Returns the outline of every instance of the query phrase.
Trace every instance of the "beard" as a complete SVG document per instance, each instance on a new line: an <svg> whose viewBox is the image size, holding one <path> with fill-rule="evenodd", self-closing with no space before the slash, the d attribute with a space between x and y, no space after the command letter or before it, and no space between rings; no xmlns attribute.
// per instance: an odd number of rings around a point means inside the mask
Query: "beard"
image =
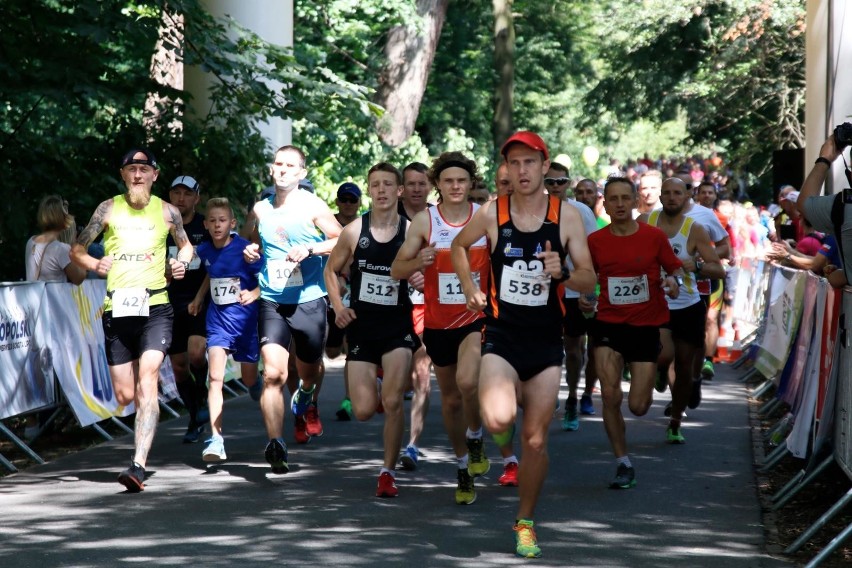
<svg viewBox="0 0 852 568"><path fill-rule="evenodd" d="M685 208L685 204L678 207L669 207L663 206L663 210L665 214L669 216L674 217L680 214Z"/></svg>
<svg viewBox="0 0 852 568"><path fill-rule="evenodd" d="M130 205L134 207L143 208L149 204L151 195L149 190L142 188L134 188L132 187L128 189L127 195L127 199Z"/></svg>

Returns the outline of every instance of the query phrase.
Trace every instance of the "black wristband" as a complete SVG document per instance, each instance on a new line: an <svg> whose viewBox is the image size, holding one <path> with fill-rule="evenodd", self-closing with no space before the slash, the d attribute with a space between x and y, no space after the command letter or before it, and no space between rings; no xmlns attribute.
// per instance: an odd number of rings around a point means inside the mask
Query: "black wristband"
<svg viewBox="0 0 852 568"><path fill-rule="evenodd" d="M558 282L564 282L570 279L571 274L568 268L563 266L562 269L561 277Z"/></svg>
<svg viewBox="0 0 852 568"><path fill-rule="evenodd" d="M815 160L815 164L823 163L829 167L830 168L831 168L832 162L826 158L821 156Z"/></svg>

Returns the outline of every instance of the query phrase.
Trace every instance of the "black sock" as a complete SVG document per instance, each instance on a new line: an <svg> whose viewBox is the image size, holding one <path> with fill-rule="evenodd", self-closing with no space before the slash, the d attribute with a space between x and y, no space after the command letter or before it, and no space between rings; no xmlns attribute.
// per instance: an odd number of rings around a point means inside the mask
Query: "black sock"
<svg viewBox="0 0 852 568"><path fill-rule="evenodd" d="M176 386L179 394L188 412L192 424L197 423L197 419L198 405L195 386L190 378L182 382L176 382Z"/></svg>

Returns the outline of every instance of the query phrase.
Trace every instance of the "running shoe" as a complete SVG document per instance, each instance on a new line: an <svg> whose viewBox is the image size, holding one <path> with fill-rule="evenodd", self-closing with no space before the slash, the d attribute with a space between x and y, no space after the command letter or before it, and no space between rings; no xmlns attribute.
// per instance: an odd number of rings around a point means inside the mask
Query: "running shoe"
<svg viewBox="0 0 852 568"><path fill-rule="evenodd" d="M263 389L263 382L261 377L258 377L256 381L253 385L249 387L249 395L251 399L255 401L259 401L261 397Z"/></svg>
<svg viewBox="0 0 852 568"><path fill-rule="evenodd" d="M312 401L312 396L316 387L315 385L308 391L303 390L300 386L293 394L291 401L291 409L293 414L297 416L302 416L307 412L308 408Z"/></svg>
<svg viewBox="0 0 852 568"><path fill-rule="evenodd" d="M289 472L288 455L286 444L280 439L270 440L265 450L265 459L270 464L273 473L280 474L284 474Z"/></svg>
<svg viewBox="0 0 852 568"><path fill-rule="evenodd" d="M595 409L593 404L591 395L587 394L581 395L580 404L580 413L583 415L595 415Z"/></svg>
<svg viewBox="0 0 852 568"><path fill-rule="evenodd" d="M205 427L203 423L190 422L186 432L183 437L182 441L185 444L197 443L204 431Z"/></svg>
<svg viewBox="0 0 852 568"><path fill-rule="evenodd" d="M711 359L706 358L704 362L702 367L701 372L702 377L708 380L712 380L715 375L715 371L713 363Z"/></svg>
<svg viewBox="0 0 852 568"><path fill-rule="evenodd" d="M118 478L118 482L126 487L127 491L131 493L136 493L144 490L145 469L134 462L132 462L130 467L119 474Z"/></svg>
<svg viewBox="0 0 852 568"><path fill-rule="evenodd" d="M455 498L456 504L463 505L469 505L474 503L476 499L476 494L474 486L474 479L470 475L467 469L458 469L458 485L455 494Z"/></svg>
<svg viewBox="0 0 852 568"><path fill-rule="evenodd" d="M227 458L225 451L223 437L219 436L213 436L206 441L206 446L202 453L202 459L206 462L220 462L226 460Z"/></svg>
<svg viewBox="0 0 852 568"><path fill-rule="evenodd" d="M655 383L654 387L657 392L662 393L666 392L667 384L667 378L664 374L657 370L656 374Z"/></svg>
<svg viewBox="0 0 852 568"><path fill-rule="evenodd" d="M351 421L352 417L352 406L350 398L344 398L341 402L338 411L336 412L336 416L338 421Z"/></svg>
<svg viewBox="0 0 852 568"><path fill-rule="evenodd" d="M695 409L700 405L702 397L701 389L702 385L702 377L700 376L697 378L692 380L692 388L687 406L690 409Z"/></svg>
<svg viewBox="0 0 852 568"><path fill-rule="evenodd" d="M685 444L685 439L681 431L680 427L675 428L670 425L666 432L666 443L676 445Z"/></svg>
<svg viewBox="0 0 852 568"><path fill-rule="evenodd" d="M503 474L497 479L500 486L514 487L518 487L518 470L519 464L516 462L509 462L504 465Z"/></svg>
<svg viewBox="0 0 852 568"><path fill-rule="evenodd" d="M382 472L379 477L376 493L376 496L382 498L392 498L398 496L398 489L395 483L394 477L389 472Z"/></svg>
<svg viewBox="0 0 852 568"><path fill-rule="evenodd" d="M626 382L631 382L631 374L629 369L630 368L625 365L623 368L622 375L622 379Z"/></svg>
<svg viewBox="0 0 852 568"><path fill-rule="evenodd" d="M414 398L415 392L412 388L411 390L406 391L404 394L404 400L411 400Z"/></svg>
<svg viewBox="0 0 852 568"><path fill-rule="evenodd" d="M472 477L476 477L486 475L490 468L490 462L484 453L484 443L482 438L474 439L468 438L466 442L469 454L468 471Z"/></svg>
<svg viewBox="0 0 852 568"><path fill-rule="evenodd" d="M615 478L611 481L609 487L615 489L628 489L633 487L636 485L635 476L635 471L633 467L628 467L623 464L619 464Z"/></svg>
<svg viewBox="0 0 852 568"><path fill-rule="evenodd" d="M323 435L323 427L319 416L317 404L313 403L309 405L309 407L305 415L307 435L314 437L318 437Z"/></svg>
<svg viewBox="0 0 852 568"><path fill-rule="evenodd" d="M398 461L398 462L403 469L409 471L413 471L417 469L417 465L419 453L416 447L409 445L403 451Z"/></svg>
<svg viewBox="0 0 852 568"><path fill-rule="evenodd" d="M520 519L513 527L515 534L516 548L516 552L518 556L526 558L537 558L541 557L541 550L537 543L537 539L534 529L534 522L530 520Z"/></svg>
<svg viewBox="0 0 852 568"><path fill-rule="evenodd" d="M303 416L294 416L294 438L297 444L307 444L311 438L307 430L307 423L306 416L302 415Z"/></svg>
<svg viewBox="0 0 852 568"><path fill-rule="evenodd" d="M579 417L577 407L577 400L570 398L566 400L565 411L562 422L562 429L565 431L575 431L579 429Z"/></svg>

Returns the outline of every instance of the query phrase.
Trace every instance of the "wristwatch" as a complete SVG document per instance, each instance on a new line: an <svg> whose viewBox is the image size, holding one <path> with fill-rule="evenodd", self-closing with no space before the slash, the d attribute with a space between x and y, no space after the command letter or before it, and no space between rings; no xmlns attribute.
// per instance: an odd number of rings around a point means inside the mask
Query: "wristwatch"
<svg viewBox="0 0 852 568"><path fill-rule="evenodd" d="M701 270L703 269L704 263L700 261L696 261L695 264L695 268L694 272L696 275L700 275Z"/></svg>
<svg viewBox="0 0 852 568"><path fill-rule="evenodd" d="M189 269L190 262L181 260L179 261L184 267L187 272Z"/></svg>
<svg viewBox="0 0 852 568"><path fill-rule="evenodd" d="M558 282L564 282L570 279L571 274L568 268L564 266L563 265L561 273L561 277Z"/></svg>
<svg viewBox="0 0 852 568"><path fill-rule="evenodd" d="M308 257L310 257L314 255L314 250L312 246L308 246L307 245Z"/></svg>
<svg viewBox="0 0 852 568"><path fill-rule="evenodd" d="M682 276L678 275L673 275L674 278L679 287L684 285L684 281Z"/></svg>

